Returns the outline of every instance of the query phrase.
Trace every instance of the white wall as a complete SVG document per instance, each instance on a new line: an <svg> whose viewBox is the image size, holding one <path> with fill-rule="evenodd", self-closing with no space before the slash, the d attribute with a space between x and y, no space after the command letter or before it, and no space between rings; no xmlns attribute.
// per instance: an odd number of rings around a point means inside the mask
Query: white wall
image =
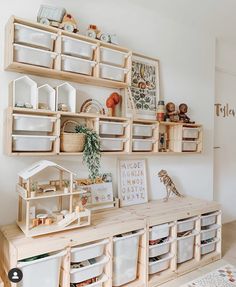
<svg viewBox="0 0 236 287"><path fill-rule="evenodd" d="M214 181L215 199L221 203L223 208L223 216L224 222L229 222L236 219L235 199L236 185L236 179L235 175L236 165L236 151L235 147L236 135L235 131L236 119L236 115L235 117L231 115L225 117L221 113L219 117L215 115L215 146L218 147L215 151L215 162ZM236 110L236 46L220 41L222 42L217 42L216 57L216 98L215 102L224 105L228 104L230 109Z"/></svg>
<svg viewBox="0 0 236 287"><path fill-rule="evenodd" d="M148 164L150 183L149 196L154 199L162 197L165 193L155 173L162 168L167 169L174 179L181 192L190 195L208 199L213 199L213 115L214 91L215 41L202 31L193 30L181 24L176 23L169 19L163 18L154 11L149 11L123 0L118 1L106 0L94 1L90 0L56 1L49 0L43 2L48 4L67 7L68 12L72 11L79 20L79 25L82 32L91 23L95 23L102 29L117 33L121 44L139 52L152 56L161 58L161 90L163 98L167 101L171 100L177 103L186 102L190 107L190 114L194 120L204 125L204 151L202 155L158 156L148 158ZM3 71L3 62L1 60L0 80L0 91L1 95L0 106L0 127L1 131L0 148L0 161L1 165L0 180L0 224L8 223L15 220L17 203L16 202L15 185L18 171L40 158L19 157L9 157L3 154L3 146L5 139L3 135L4 119L4 111L7 107L8 83L20 75ZM4 56L4 26L11 14L34 20L42 0L26 1L9 0L1 4L0 15L0 51L2 60ZM54 157L49 158L77 171L82 176L86 175L86 169L82 166L80 157ZM116 184L116 158L104 157L103 162L103 171L111 171ZM97 96L101 94L101 88L88 88L76 85L79 89L78 95L82 89L91 94L96 92ZM37 78L38 81L44 82L47 80ZM105 90L107 94L111 91Z"/></svg>

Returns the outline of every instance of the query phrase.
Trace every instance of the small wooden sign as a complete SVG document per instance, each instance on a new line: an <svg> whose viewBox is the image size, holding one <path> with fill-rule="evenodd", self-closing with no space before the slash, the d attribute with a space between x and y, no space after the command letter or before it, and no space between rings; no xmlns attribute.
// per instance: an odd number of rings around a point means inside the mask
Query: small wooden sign
<svg viewBox="0 0 236 287"><path fill-rule="evenodd" d="M124 206L134 205L148 202L147 189L147 180L146 167L146 163L145 159L133 159L131 160L118 160L118 170L119 174L118 176L119 180L118 191L120 202L121 207Z"/></svg>

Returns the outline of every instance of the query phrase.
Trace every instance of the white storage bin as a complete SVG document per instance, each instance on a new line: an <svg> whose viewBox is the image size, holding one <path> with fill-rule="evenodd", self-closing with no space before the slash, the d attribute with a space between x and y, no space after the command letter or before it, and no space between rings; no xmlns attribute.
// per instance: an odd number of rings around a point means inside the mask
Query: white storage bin
<svg viewBox="0 0 236 287"><path fill-rule="evenodd" d="M72 56L84 58L90 60L92 60L94 51L96 49L96 45L92 43L80 40L75 39L70 37L62 36L62 54L70 55Z"/></svg>
<svg viewBox="0 0 236 287"><path fill-rule="evenodd" d="M43 136L25 135L12 135L13 145L12 143L12 148L13 152L17 151L28 152L33 151L31 152L38 151L52 151L53 143L55 141L56 137L54 136Z"/></svg>
<svg viewBox="0 0 236 287"><path fill-rule="evenodd" d="M182 144L182 151L185 152L185 151L188 152L186 151L191 152L196 152L197 150L198 142L194 141L183 141Z"/></svg>
<svg viewBox="0 0 236 287"><path fill-rule="evenodd" d="M126 236L120 237L115 237L113 240L113 275L112 286L120 286L136 279L137 277L138 253L139 255L139 244L140 236L145 232L141 231Z"/></svg>
<svg viewBox="0 0 236 287"><path fill-rule="evenodd" d="M199 129L197 128L189 128L183 127L183 132L182 137L185 139L198 139L199 135Z"/></svg>
<svg viewBox="0 0 236 287"><path fill-rule="evenodd" d="M101 256L104 252L105 245L108 244L109 241L108 240L105 240L91 244L87 244L79 247L72 248L71 251L71 262L81 262L90 259L95 258Z"/></svg>
<svg viewBox="0 0 236 287"><path fill-rule="evenodd" d="M132 150L135 151L152 151L153 149L153 145L155 142L154 140L142 139L133 139L132 142Z"/></svg>
<svg viewBox="0 0 236 287"><path fill-rule="evenodd" d="M124 144L127 140L128 139L118 138L100 138L101 144L101 151L123 151L124 149Z"/></svg>
<svg viewBox="0 0 236 287"><path fill-rule="evenodd" d="M177 238L177 263L182 263L191 259L194 257L194 249L195 235L194 233L187 236Z"/></svg>
<svg viewBox="0 0 236 287"><path fill-rule="evenodd" d="M93 69L94 68L96 63L92 61L87 60L69 56L63 55L61 57L62 61L61 62L61 68L64 72L65 71L82 74L87 75L92 75Z"/></svg>
<svg viewBox="0 0 236 287"><path fill-rule="evenodd" d="M204 255L215 251L216 249L216 245L218 241L219 240L216 240L205 244L201 244L201 255Z"/></svg>
<svg viewBox="0 0 236 287"><path fill-rule="evenodd" d="M183 232L193 230L195 226L195 222L197 218L195 217L193 218L186 219L182 220L179 220L177 223L177 232L180 233L178 232Z"/></svg>
<svg viewBox="0 0 236 287"><path fill-rule="evenodd" d="M173 257L173 256L169 254L166 254L162 256L161 255L160 260L159 260L155 262L149 262L149 274L152 274L157 273L163 271L169 268L170 266L170 262Z"/></svg>
<svg viewBox="0 0 236 287"><path fill-rule="evenodd" d="M133 124L133 136L136 137L152 137L153 135L153 131L155 127L154 125L135 124Z"/></svg>
<svg viewBox="0 0 236 287"><path fill-rule="evenodd" d="M168 253L170 251L171 243L174 241L169 239L168 241L163 243L150 246L149 247L149 257L154 257L162 255Z"/></svg>
<svg viewBox="0 0 236 287"><path fill-rule="evenodd" d="M125 67L125 62L128 56L128 54L124 52L119 51L108 48L101 47L100 50L100 59L101 63L110 64L108 65L113 65L121 67Z"/></svg>
<svg viewBox="0 0 236 287"><path fill-rule="evenodd" d="M201 218L201 226L206 226L215 224L217 220L217 215L219 214L218 212L214 212L214 213L202 215Z"/></svg>
<svg viewBox="0 0 236 287"><path fill-rule="evenodd" d="M56 120L57 119L53 117L41 116L27 115L21 114L13 114L13 130L16 131L21 131L40 132L52 132L53 130L53 124L54 124Z"/></svg>
<svg viewBox="0 0 236 287"><path fill-rule="evenodd" d="M99 276L97 282L90 284L84 286L89 287L102 287L104 286L103 282L104 283L108 280L108 276L105 274L101 274L103 275Z"/></svg>
<svg viewBox="0 0 236 287"><path fill-rule="evenodd" d="M14 61L28 64L33 65L40 66L48 68L53 68L54 60L56 58L57 54L52 52L47 51L26 46L15 44L14 45Z"/></svg>
<svg viewBox="0 0 236 287"><path fill-rule="evenodd" d="M167 237L168 237L170 232L170 227L173 225L168 223L166 224L165 224L154 226L153 227L149 229L149 241L152 241Z"/></svg>
<svg viewBox="0 0 236 287"><path fill-rule="evenodd" d="M59 286L59 282L61 262L61 258L67 253L63 251L57 254L53 255L47 257L26 262L18 262L17 267L18 268L23 272L23 277L21 282L16 285L19 287L32 287L32 285L35 287L57 287Z"/></svg>
<svg viewBox="0 0 236 287"><path fill-rule="evenodd" d="M109 258L105 256L98 257L100 258L95 259L96 263L84 267L78 268L71 268L70 273L70 279L71 283L77 283L82 282L89 279L102 275L105 265L108 263L109 259Z"/></svg>
<svg viewBox="0 0 236 287"><path fill-rule="evenodd" d="M16 43L29 45L34 46L52 51L54 47L54 43L57 37L57 35L53 33L39 29L15 23L14 25L15 27L15 31L14 35L15 37L14 42Z"/></svg>
<svg viewBox="0 0 236 287"><path fill-rule="evenodd" d="M125 80L125 76L127 73L127 69L120 68L113 66L102 64L100 64L100 77L106 79L122 82L126 81Z"/></svg>
<svg viewBox="0 0 236 287"><path fill-rule="evenodd" d="M208 226L210 227L201 231L201 241L204 240L208 240L216 237L217 235L217 230L221 227L218 225L211 225L213 226Z"/></svg>
<svg viewBox="0 0 236 287"><path fill-rule="evenodd" d="M99 124L99 129L100 127L99 134L102 135L117 135L121 136L124 135L124 129L127 125L127 124L119 122L112 122L100 121Z"/></svg>

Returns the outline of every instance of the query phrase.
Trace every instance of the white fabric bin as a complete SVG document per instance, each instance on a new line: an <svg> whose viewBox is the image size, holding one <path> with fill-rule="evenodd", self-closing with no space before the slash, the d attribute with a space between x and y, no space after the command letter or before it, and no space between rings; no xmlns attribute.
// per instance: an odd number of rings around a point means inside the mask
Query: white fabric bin
<svg viewBox="0 0 236 287"><path fill-rule="evenodd" d="M195 226L195 222L197 218L195 217L193 218L186 219L182 220L179 220L177 223L177 232L180 233L178 232L183 232L193 230Z"/></svg>
<svg viewBox="0 0 236 287"><path fill-rule="evenodd" d="M154 140L142 139L133 139L132 142L132 150L135 151L152 151L153 149L153 145L155 142Z"/></svg>
<svg viewBox="0 0 236 287"><path fill-rule="evenodd" d="M167 237L168 237L170 232L170 228L172 224L167 223L165 224L154 226L153 227L149 229L149 241L152 241Z"/></svg>
<svg viewBox="0 0 236 287"><path fill-rule="evenodd" d="M201 255L204 255L215 251L216 249L216 245L218 241L219 240L216 240L205 244L201 244Z"/></svg>
<svg viewBox="0 0 236 287"><path fill-rule="evenodd" d="M102 64L100 64L100 77L106 79L122 82L126 81L125 80L125 75L127 74L127 70L122 68L119 68L114 66Z"/></svg>
<svg viewBox="0 0 236 287"><path fill-rule="evenodd" d="M24 262L18 262L17 266L23 273L23 277L21 282L16 285L19 287L33 287L31 286L38 287L58 287L59 285L61 262L62 257L67 253L64 251L57 254L45 257L46 258L37 259L32 261Z"/></svg>
<svg viewBox="0 0 236 287"><path fill-rule="evenodd" d="M95 259L96 263L84 267L78 268L71 268L70 273L70 279L71 283L79 283L92 278L102 275L105 265L108 263L109 259L109 258L105 256L101 256L101 257Z"/></svg>
<svg viewBox="0 0 236 287"><path fill-rule="evenodd" d="M53 130L53 124L55 123L56 119L56 118L44 116L25 115L23 114L13 114L13 130L16 131L21 131L40 132L52 132Z"/></svg>
<svg viewBox="0 0 236 287"><path fill-rule="evenodd" d="M54 60L56 58L57 54L52 52L47 51L26 46L15 44L14 45L14 61L28 64L33 65L40 66L48 68L53 68Z"/></svg>
<svg viewBox="0 0 236 287"><path fill-rule="evenodd" d="M53 33L39 29L24 25L16 23L14 25L15 29L15 33L14 34L15 38L14 41L15 43L24 44L41 48L48 50L53 51L54 45L54 43L57 37L57 35Z"/></svg>
<svg viewBox="0 0 236 287"><path fill-rule="evenodd" d="M171 244L173 241L173 239L169 239L168 241L163 243L149 246L149 257L154 257L162 255L168 253L170 250Z"/></svg>
<svg viewBox="0 0 236 287"><path fill-rule="evenodd" d="M62 54L71 55L71 56L80 57L85 59L92 60L94 51L96 48L96 44L95 44L81 40L75 39L70 37L62 36Z"/></svg>
<svg viewBox="0 0 236 287"><path fill-rule="evenodd" d="M216 237L217 235L217 231L220 227L221 226L214 224L216 225L208 226L210 227L201 231L201 241L204 240L208 240Z"/></svg>
<svg viewBox="0 0 236 287"><path fill-rule="evenodd" d="M52 151L53 144L54 140L55 142L56 136L45 136L25 135L12 135L13 144L12 148L13 152L18 151L27 152L42 151Z"/></svg>
<svg viewBox="0 0 236 287"><path fill-rule="evenodd" d="M112 286L120 286L132 281L134 281L137 277L137 268L138 262L139 244L140 236L145 232L140 231L129 235L121 237L115 237L113 240L113 275Z"/></svg>
<svg viewBox="0 0 236 287"><path fill-rule="evenodd" d="M123 151L124 149L124 144L127 140L128 139L120 138L100 138L101 144L101 151Z"/></svg>
<svg viewBox="0 0 236 287"><path fill-rule="evenodd" d="M170 262L173 257L173 256L169 254L164 254L166 255L160 256L160 260L158 260L155 262L149 262L149 274L152 274L160 272L165 270L169 268L170 266Z"/></svg>
<svg viewBox="0 0 236 287"><path fill-rule="evenodd" d="M217 216L219 213L217 212L216 212L209 214L205 214L201 216L201 226L206 226L215 224L217 220Z"/></svg>
<svg viewBox="0 0 236 287"><path fill-rule="evenodd" d="M99 133L102 135L120 135L118 136L124 135L124 130L125 126L128 126L124 123L118 122L112 122L100 121L99 124L99 129L100 127Z"/></svg>
<svg viewBox="0 0 236 287"><path fill-rule="evenodd" d="M90 259L98 257L102 255L103 255L105 246L110 241L106 240L104 240L102 241L90 244L87 244L79 247L75 247L71 249L71 262L81 262Z"/></svg>
<svg viewBox="0 0 236 287"><path fill-rule="evenodd" d="M197 151L198 142L196 141L183 141L182 144L182 151L195 152Z"/></svg>
<svg viewBox="0 0 236 287"><path fill-rule="evenodd" d="M133 136L136 137L152 137L153 135L153 131L155 127L154 125L135 124L133 124Z"/></svg>
<svg viewBox="0 0 236 287"><path fill-rule="evenodd" d="M61 59L62 59L61 68L64 72L65 71L82 74L87 75L92 75L93 69L94 68L96 63L95 62L79 58L63 55L62 54Z"/></svg>
<svg viewBox="0 0 236 287"><path fill-rule="evenodd" d="M110 48L100 47L100 59L101 63L110 64L108 65L113 65L121 67L125 67L125 62L128 55L127 53L111 49Z"/></svg>
<svg viewBox="0 0 236 287"><path fill-rule="evenodd" d="M199 129L197 128L191 128L183 127L183 132L182 137L185 139L198 139L199 135Z"/></svg>
<svg viewBox="0 0 236 287"><path fill-rule="evenodd" d="M181 237L177 238L177 263L182 263L191 259L194 257L194 251L195 233L192 234L184 237Z"/></svg>

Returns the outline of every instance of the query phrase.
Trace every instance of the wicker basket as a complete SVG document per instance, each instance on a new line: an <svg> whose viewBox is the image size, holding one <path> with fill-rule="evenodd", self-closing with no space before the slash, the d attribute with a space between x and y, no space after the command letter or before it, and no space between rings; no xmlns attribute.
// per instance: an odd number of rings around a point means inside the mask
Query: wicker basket
<svg viewBox="0 0 236 287"><path fill-rule="evenodd" d="M61 132L60 148L62 152L81 152L84 150L85 140L85 134L73 132L65 132L65 129L68 124L74 125L78 125L78 123L77 122L68 120L63 124Z"/></svg>

